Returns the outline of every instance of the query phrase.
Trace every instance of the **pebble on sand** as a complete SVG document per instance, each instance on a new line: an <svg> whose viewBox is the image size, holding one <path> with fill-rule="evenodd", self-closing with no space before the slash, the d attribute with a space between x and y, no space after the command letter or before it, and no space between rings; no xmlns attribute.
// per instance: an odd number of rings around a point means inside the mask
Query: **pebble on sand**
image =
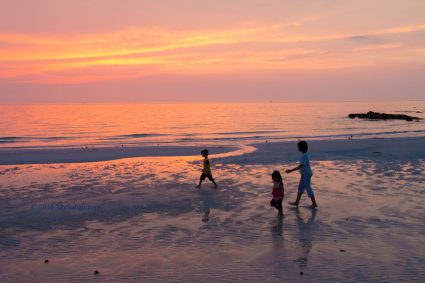
<svg viewBox="0 0 425 283"><path fill-rule="evenodd" d="M346 252L346 250L344 249L340 249L340 252Z"/></svg>
<svg viewBox="0 0 425 283"><path fill-rule="evenodd" d="M96 269L94 272L95 275L98 275L99 273L98 269L97 271Z"/></svg>
<svg viewBox="0 0 425 283"><path fill-rule="evenodd" d="M302 271L298 274L303 275L304 273Z"/></svg>
<svg viewBox="0 0 425 283"><path fill-rule="evenodd" d="M49 260L47 259L45 259L44 263L49 263Z"/></svg>

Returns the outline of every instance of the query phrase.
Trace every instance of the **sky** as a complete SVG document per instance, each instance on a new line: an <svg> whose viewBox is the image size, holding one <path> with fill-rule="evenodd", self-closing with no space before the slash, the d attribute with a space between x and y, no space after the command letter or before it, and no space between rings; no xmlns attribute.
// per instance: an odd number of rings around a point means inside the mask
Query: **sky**
<svg viewBox="0 0 425 283"><path fill-rule="evenodd" d="M0 0L0 103L89 102L200 101L324 100L425 100L425 1L421 0L310 0L287 1L282 0L72 0Z"/></svg>

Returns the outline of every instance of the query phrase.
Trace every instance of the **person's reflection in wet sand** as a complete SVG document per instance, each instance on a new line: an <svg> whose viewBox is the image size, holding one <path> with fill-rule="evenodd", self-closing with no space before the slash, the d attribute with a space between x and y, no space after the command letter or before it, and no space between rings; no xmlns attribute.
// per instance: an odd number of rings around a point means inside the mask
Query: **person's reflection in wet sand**
<svg viewBox="0 0 425 283"><path fill-rule="evenodd" d="M283 223L284 217L280 216L278 216L270 222L271 227L270 228L271 235L273 246L273 253L275 258L279 258L284 257L285 253L286 254L284 246L284 242ZM278 270L282 267L279 263L277 266L276 264L276 269Z"/></svg>
<svg viewBox="0 0 425 283"><path fill-rule="evenodd" d="M283 218L282 216L278 216L275 223L277 224L271 227L272 237L277 240L282 240L283 234Z"/></svg>
<svg viewBox="0 0 425 283"><path fill-rule="evenodd" d="M202 220L203 222L207 222L209 221L210 209L211 208L207 207L204 209L204 215L202 216Z"/></svg>
<svg viewBox="0 0 425 283"><path fill-rule="evenodd" d="M200 192L200 204L199 208L203 214L201 220L204 222L208 222L210 219L210 215L211 209L217 207L217 201L218 203L216 196L217 192L216 190L212 191L208 191L204 190Z"/></svg>
<svg viewBox="0 0 425 283"><path fill-rule="evenodd" d="M282 242L283 238L283 217L282 216L276 217L277 218L274 223L276 224L272 226L270 230L271 230L273 239L276 243L278 243Z"/></svg>
<svg viewBox="0 0 425 283"><path fill-rule="evenodd" d="M276 275L282 273L282 263L287 256L287 252L285 248L284 235L283 226L283 222L284 218L280 216L270 221L270 229L272 245L270 251L271 255L267 255L267 260L270 260L270 268L272 269L272 273Z"/></svg>
<svg viewBox="0 0 425 283"><path fill-rule="evenodd" d="M316 226L315 223L315 219L317 211L316 209L311 209L311 216L306 222L302 217L298 208L295 209L296 212L297 224L299 231L299 237L300 237L299 241L301 249L301 254L298 259L293 260L298 263L300 271L304 273L306 268L307 268L308 258L313 246L314 235Z"/></svg>

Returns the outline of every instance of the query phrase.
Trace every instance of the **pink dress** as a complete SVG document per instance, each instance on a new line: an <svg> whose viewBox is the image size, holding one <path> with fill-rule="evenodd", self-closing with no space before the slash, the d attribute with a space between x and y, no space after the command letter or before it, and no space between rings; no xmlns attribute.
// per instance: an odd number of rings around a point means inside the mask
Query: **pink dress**
<svg viewBox="0 0 425 283"><path fill-rule="evenodd" d="M283 182L278 182L280 183L274 183L273 189L272 192L273 200L277 201L281 201L284 197L284 187Z"/></svg>

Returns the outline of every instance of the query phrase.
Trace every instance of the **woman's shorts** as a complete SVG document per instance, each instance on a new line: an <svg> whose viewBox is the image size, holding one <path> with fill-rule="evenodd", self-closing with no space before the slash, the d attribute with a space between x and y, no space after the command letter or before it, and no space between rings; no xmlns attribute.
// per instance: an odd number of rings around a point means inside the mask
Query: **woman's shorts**
<svg viewBox="0 0 425 283"><path fill-rule="evenodd" d="M312 190L311 183L311 179L312 175L310 174L301 174L301 177L298 188L298 193L303 194L306 190L309 198L314 196L313 188Z"/></svg>

